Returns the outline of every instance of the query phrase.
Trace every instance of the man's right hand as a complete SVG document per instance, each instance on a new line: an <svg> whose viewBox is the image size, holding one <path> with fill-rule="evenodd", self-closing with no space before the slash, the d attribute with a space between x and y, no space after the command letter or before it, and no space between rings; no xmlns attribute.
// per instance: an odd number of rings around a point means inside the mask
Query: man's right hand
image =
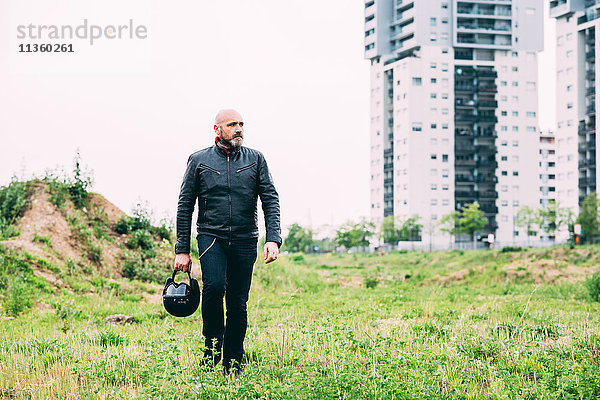
<svg viewBox="0 0 600 400"><path fill-rule="evenodd" d="M191 254L185 253L181 253L176 255L175 260L175 271L191 272L192 262L190 255Z"/></svg>

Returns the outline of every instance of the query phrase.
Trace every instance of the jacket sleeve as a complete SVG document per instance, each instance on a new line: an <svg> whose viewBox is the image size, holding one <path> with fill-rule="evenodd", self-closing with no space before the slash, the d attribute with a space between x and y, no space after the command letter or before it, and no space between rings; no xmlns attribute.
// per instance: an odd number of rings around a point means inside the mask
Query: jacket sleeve
<svg viewBox="0 0 600 400"><path fill-rule="evenodd" d="M266 232L266 242L276 242L280 247L282 243L280 223L280 212L279 197L275 187L265 159L263 155L259 153L258 166L258 192L262 205L265 220Z"/></svg>
<svg viewBox="0 0 600 400"><path fill-rule="evenodd" d="M190 155L187 165L180 191L177 209L176 224L176 232L177 238L175 246L175 253L190 253L190 241L192 217L198 193L197 187L196 164Z"/></svg>

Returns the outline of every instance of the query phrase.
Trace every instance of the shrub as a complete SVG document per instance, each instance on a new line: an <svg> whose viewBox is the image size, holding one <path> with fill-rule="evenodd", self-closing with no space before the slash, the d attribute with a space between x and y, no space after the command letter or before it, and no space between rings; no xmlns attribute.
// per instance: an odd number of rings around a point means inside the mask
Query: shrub
<svg viewBox="0 0 600 400"><path fill-rule="evenodd" d="M129 239L126 244L129 249L135 249L150 250L154 248L155 244L149 231L145 230L135 230L131 235Z"/></svg>
<svg viewBox="0 0 600 400"><path fill-rule="evenodd" d="M23 215L26 208L27 202L27 196L28 192L26 183L17 181L14 177L9 185L0 187L0 239L16 236L20 233L13 224Z"/></svg>
<svg viewBox="0 0 600 400"><path fill-rule="evenodd" d="M118 222L115 224L114 228L115 232L119 233L120 234L126 234L130 232L132 228L131 226L130 217L126 216L127 215L122 215Z"/></svg>
<svg viewBox="0 0 600 400"><path fill-rule="evenodd" d="M600 271L596 271L591 277L586 280L585 284L588 290L590 298L594 301L599 302L600 302Z"/></svg>
<svg viewBox="0 0 600 400"><path fill-rule="evenodd" d="M502 253L513 252L520 252L526 250L521 247L517 246L506 246L502 248L500 252Z"/></svg>
<svg viewBox="0 0 600 400"><path fill-rule="evenodd" d="M3 305L9 315L17 317L22 312L31 307L33 303L32 299L30 286L26 282L26 277L22 275L14 276L8 281L8 288Z"/></svg>

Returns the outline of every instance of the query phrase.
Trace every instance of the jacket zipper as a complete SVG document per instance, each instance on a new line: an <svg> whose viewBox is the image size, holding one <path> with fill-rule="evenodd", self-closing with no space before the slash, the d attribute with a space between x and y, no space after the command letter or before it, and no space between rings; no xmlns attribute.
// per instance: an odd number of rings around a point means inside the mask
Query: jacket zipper
<svg viewBox="0 0 600 400"><path fill-rule="evenodd" d="M232 201L231 196L230 175L230 158L228 154L227 159L227 177L228 189L229 209L230 213L229 214L229 244L231 244L232 236Z"/></svg>
<svg viewBox="0 0 600 400"><path fill-rule="evenodd" d="M204 202L203 218L205 222L207 218L207 200L205 197Z"/></svg>
<svg viewBox="0 0 600 400"><path fill-rule="evenodd" d="M219 176L221 173L215 169L204 164L200 164L200 167L202 167L218 174Z"/></svg>
<svg viewBox="0 0 600 400"><path fill-rule="evenodd" d="M255 162L251 164L238 169L235 171L238 173L245 170L250 168L256 165L256 162Z"/></svg>

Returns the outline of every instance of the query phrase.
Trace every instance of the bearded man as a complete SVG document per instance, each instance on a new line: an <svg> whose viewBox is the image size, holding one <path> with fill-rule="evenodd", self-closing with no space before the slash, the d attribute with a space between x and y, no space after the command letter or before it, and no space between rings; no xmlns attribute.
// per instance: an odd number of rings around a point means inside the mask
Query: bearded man
<svg viewBox="0 0 600 400"><path fill-rule="evenodd" d="M202 276L202 297L201 308L206 349L204 353L203 364L213 367L222 359L225 372L229 373L231 369L240 370L244 353L243 343L247 327L247 304L253 269L257 254L258 226L257 200L260 196L265 220L266 238L263 254L266 264L277 259L282 241L281 236L279 198L265 159L261 152L242 146L244 135L244 123L241 115L235 109L220 110L215 119L214 129L216 136L214 145L194 153L189 157L180 192L177 210L177 241L175 247L175 269L187 272L191 270L190 244L191 222L194 206L198 204L197 236ZM226 305L226 319L224 318L223 297Z"/></svg>

